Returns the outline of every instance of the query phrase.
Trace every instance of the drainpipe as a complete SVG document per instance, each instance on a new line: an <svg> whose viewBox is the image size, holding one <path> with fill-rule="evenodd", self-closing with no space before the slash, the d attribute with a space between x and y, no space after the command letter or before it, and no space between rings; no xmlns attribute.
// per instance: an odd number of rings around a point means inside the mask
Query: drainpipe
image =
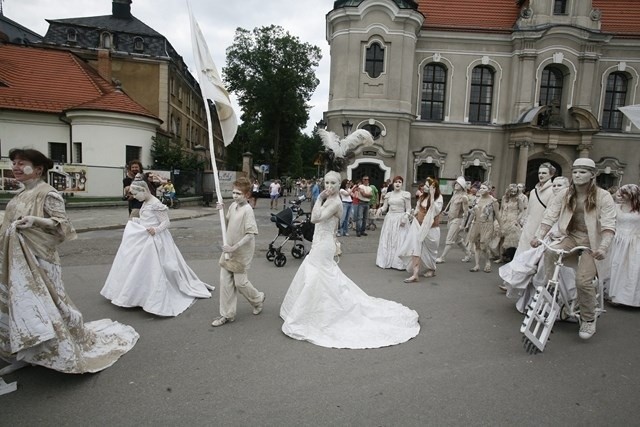
<svg viewBox="0 0 640 427"><path fill-rule="evenodd" d="M74 160L72 156L73 156L73 133L72 129L71 122L65 115L61 115L58 119L69 126L69 143L68 154L67 158L69 159L67 163L73 163Z"/></svg>

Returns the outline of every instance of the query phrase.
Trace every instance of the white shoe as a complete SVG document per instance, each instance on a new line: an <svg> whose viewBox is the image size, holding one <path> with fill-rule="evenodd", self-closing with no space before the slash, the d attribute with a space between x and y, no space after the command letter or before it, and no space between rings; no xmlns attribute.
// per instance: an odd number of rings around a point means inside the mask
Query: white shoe
<svg viewBox="0 0 640 427"><path fill-rule="evenodd" d="M471 260L471 256L466 256L462 258L461 261L467 263L465 262L470 262Z"/></svg>
<svg viewBox="0 0 640 427"><path fill-rule="evenodd" d="M223 325L228 322L230 323L234 321L236 319L234 318L229 318L222 316L221 316L217 318L211 323L212 326L217 327Z"/></svg>
<svg viewBox="0 0 640 427"><path fill-rule="evenodd" d="M266 299L266 297L263 293L263 297L262 301L255 306L254 305L253 311L252 311L254 315L258 315L262 312L265 299Z"/></svg>
<svg viewBox="0 0 640 427"><path fill-rule="evenodd" d="M435 261L436 264L440 264L445 262L445 259L443 258L437 258Z"/></svg>
<svg viewBox="0 0 640 427"><path fill-rule="evenodd" d="M586 340L590 338L595 334L596 330L596 322L594 321L589 322L583 321L580 326L579 333L579 337Z"/></svg>

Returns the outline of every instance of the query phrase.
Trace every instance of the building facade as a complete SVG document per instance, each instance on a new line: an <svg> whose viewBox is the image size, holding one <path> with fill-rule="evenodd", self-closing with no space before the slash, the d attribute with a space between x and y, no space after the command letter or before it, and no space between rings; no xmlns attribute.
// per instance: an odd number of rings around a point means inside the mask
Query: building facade
<svg viewBox="0 0 640 427"><path fill-rule="evenodd" d="M162 120L159 132L181 146L185 151L203 150L207 156L209 148L206 112L198 83L189 71L182 58L165 37L132 15L131 8L132 0L112 0L112 15L48 20L49 28L43 39L43 45L71 51L91 64L105 79L117 81L124 91L144 107ZM215 109L212 107L213 115L215 156L220 169L225 169L225 151ZM136 158L135 153L126 153L127 161Z"/></svg>
<svg viewBox="0 0 640 427"><path fill-rule="evenodd" d="M529 189L537 182L537 167L543 162L551 162L565 177L570 175L570 166L577 157L592 157L599 168L598 183L605 188L639 181L640 151L635 149L640 133L617 108L640 103L640 3L621 0L498 0L472 1L420 0L346 0L334 2L334 8L327 15L327 40L331 47L331 64L329 106L324 118L330 130L338 131L347 122L373 132L375 145L358 150L347 168L348 177L371 176L376 184L400 174L410 187L432 175L446 181L464 174L468 181L491 181L501 192L510 182L525 182Z"/></svg>

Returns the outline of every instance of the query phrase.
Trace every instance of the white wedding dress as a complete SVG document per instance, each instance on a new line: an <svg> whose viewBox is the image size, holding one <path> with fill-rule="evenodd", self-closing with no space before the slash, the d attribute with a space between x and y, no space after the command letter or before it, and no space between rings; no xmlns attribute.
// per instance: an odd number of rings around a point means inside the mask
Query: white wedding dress
<svg viewBox="0 0 640 427"><path fill-rule="evenodd" d="M403 343L416 336L420 329L417 312L395 302L369 296L363 291L341 271L334 259L336 251L335 233L339 219L333 216L327 220L316 224L311 251L302 263L291 284L281 306L280 315L284 322L282 329L284 333L294 339L305 340L317 345L325 347L358 349L383 347Z"/></svg>
<svg viewBox="0 0 640 427"><path fill-rule="evenodd" d="M197 298L210 298L213 288L200 280L187 264L174 242L168 228L168 218L167 207L155 199L144 204L140 211L140 217L129 221L123 233L123 238L104 286L100 293L117 306L126 307L142 307L144 311L161 316L176 316L191 306ZM156 234L152 237L147 230L150 226L156 228Z"/></svg>

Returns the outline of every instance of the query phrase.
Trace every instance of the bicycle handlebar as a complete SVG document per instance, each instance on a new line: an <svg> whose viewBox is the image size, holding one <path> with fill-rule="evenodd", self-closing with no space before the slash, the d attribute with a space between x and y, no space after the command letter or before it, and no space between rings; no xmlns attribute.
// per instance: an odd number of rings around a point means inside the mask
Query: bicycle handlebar
<svg viewBox="0 0 640 427"><path fill-rule="evenodd" d="M579 251L586 251L589 253L593 252L592 251L590 247L582 246L576 246L570 250L566 250L558 248L553 248L551 245L540 239L536 240L541 243L545 248L545 250L549 250L558 254L568 255L569 254Z"/></svg>

